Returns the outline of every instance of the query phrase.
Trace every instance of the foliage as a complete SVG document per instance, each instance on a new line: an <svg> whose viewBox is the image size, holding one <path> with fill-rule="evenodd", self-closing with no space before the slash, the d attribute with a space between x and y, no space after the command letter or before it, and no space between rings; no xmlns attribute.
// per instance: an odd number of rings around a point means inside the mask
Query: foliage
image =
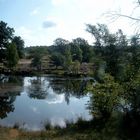
<svg viewBox="0 0 140 140"><path fill-rule="evenodd" d="M25 50L25 52L29 59L30 58L35 58L33 57L37 55L37 53L43 56L48 54L48 50L47 46L29 46L31 47L26 47Z"/></svg>
<svg viewBox="0 0 140 140"><path fill-rule="evenodd" d="M17 65L19 58L18 53L16 47L17 46L13 43L12 43L8 45L7 50L7 62L8 60L7 65L10 69L11 68L15 67Z"/></svg>
<svg viewBox="0 0 140 140"><path fill-rule="evenodd" d="M67 50L65 53L65 58L64 65L64 69L67 70L65 71L69 73L70 71L70 66L72 62L72 57L70 51L71 50Z"/></svg>
<svg viewBox="0 0 140 140"><path fill-rule="evenodd" d="M70 49L69 43L70 42L66 40L61 38L57 38L54 42L53 51L59 52L60 54L65 55L66 51L68 51L69 47Z"/></svg>
<svg viewBox="0 0 140 140"><path fill-rule="evenodd" d="M79 46L73 43L69 44L71 45L70 52L71 50L72 60L72 61L79 60L77 61L82 62L82 51Z"/></svg>
<svg viewBox="0 0 140 140"><path fill-rule="evenodd" d="M64 64L64 58L65 60L64 56L59 53L53 53L51 57L51 59L54 65L57 66L63 66Z"/></svg>
<svg viewBox="0 0 140 140"><path fill-rule="evenodd" d="M6 50L8 43L9 45L10 40L12 40L14 31L14 29L9 27L10 26L6 25L8 24L2 21L0 21L0 60L3 61L1 60L6 58L6 53L5 48Z"/></svg>
<svg viewBox="0 0 140 140"><path fill-rule="evenodd" d="M19 57L19 58L23 58L24 54L24 41L22 40L20 36L15 36L12 41L12 42L16 44L17 50Z"/></svg>
<svg viewBox="0 0 140 140"><path fill-rule="evenodd" d="M13 68L17 63L19 58L17 58L22 56L24 52L23 53L24 42L19 35L18 37L14 36L14 29L8 26L6 22L0 21L0 60L3 64L7 63L7 65L9 68Z"/></svg>
<svg viewBox="0 0 140 140"><path fill-rule="evenodd" d="M80 70L80 63L77 59L76 61L72 62L71 67L71 72L74 74L78 74Z"/></svg>
<svg viewBox="0 0 140 140"><path fill-rule="evenodd" d="M39 72L42 68L43 62L43 57L45 57L43 56L48 57L48 50L46 46L30 46L32 47L25 48L26 57L28 58L32 58L31 66L32 66L38 70Z"/></svg>
<svg viewBox="0 0 140 140"><path fill-rule="evenodd" d="M123 91L121 86L117 83L115 82L113 77L109 75L105 75L103 79L102 83L96 83L93 87L92 91L93 93L92 102L90 106L92 108L92 112L94 117L99 117L103 118L110 117L112 113L117 107L119 103L119 96L121 95L122 91Z"/></svg>
<svg viewBox="0 0 140 140"><path fill-rule="evenodd" d="M85 39L81 38L77 38L73 40L73 44L76 46L79 46L80 50L81 48L82 54L82 62L90 62L91 59L93 54L93 49L92 51L91 47Z"/></svg>
<svg viewBox="0 0 140 140"><path fill-rule="evenodd" d="M41 54L36 53L38 54L34 55L34 58L32 59L31 66L38 68L36 69L40 71L41 70L42 60L41 62L42 57Z"/></svg>
<svg viewBox="0 0 140 140"><path fill-rule="evenodd" d="M132 79L124 84L125 94L123 95L129 105L129 108L127 108L128 110L127 109L128 113L130 110L135 112L140 115L140 109L139 111L140 105L140 93L139 95L140 89L140 73L138 73L135 77L131 78Z"/></svg>

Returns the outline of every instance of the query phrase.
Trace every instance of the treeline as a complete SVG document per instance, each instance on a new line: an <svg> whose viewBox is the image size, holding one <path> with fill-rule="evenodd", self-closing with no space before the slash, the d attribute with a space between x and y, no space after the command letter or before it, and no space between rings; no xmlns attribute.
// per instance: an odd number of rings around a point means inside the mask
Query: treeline
<svg viewBox="0 0 140 140"><path fill-rule="evenodd" d="M108 137L108 139L113 139L114 137L118 139L140 139L140 80L140 40L139 35L135 35L128 39L126 35L120 30L113 34L109 32L107 26L102 24L98 24L95 26L91 25L87 25L87 31L93 35L95 39L94 48L96 62L94 58L94 63L96 63L96 68L95 77L97 81L95 85L91 85L89 88L93 94L89 107L90 108L95 120L99 120L99 124L103 127L99 129L103 136L104 135Z"/></svg>
<svg viewBox="0 0 140 140"><path fill-rule="evenodd" d="M94 44L90 46L87 41L80 37L72 40L71 42L67 40L61 38L57 38L54 42L54 44L50 46L37 46L24 48L24 42L20 36L14 36L14 29L9 27L5 22L1 21L0 24L0 61L6 66L10 68L15 67L19 59L24 57L32 59L32 66L38 68L36 69L41 70L42 64L44 57L46 57L48 67L54 65L56 68L60 66L65 70L63 71L70 72L72 71L78 74L81 64L85 63L87 64L92 63L95 76L100 80L106 72L113 76L117 79L123 81L129 81L130 78L138 72L140 63L140 59L139 57L140 53L139 44L140 46L139 39L139 35L135 35L128 39L126 35L120 29L115 33L111 33L106 25L102 24L93 25L87 24L85 29L93 36ZM53 65L49 65L50 62Z"/></svg>
<svg viewBox="0 0 140 140"><path fill-rule="evenodd" d="M103 24L98 24L96 25L87 25L87 30L93 37L94 43L93 45L89 45L87 41L85 39L81 38L77 38L72 40L71 42L67 40L61 38L57 38L54 42L54 44L50 46L37 46L26 48L27 52L30 56L34 58L33 61L34 66L41 65L41 60L43 56L47 56L49 60L53 65L57 67L62 66L65 71L70 72L71 72L74 67L77 72L79 68L82 63L92 63L93 65L93 70L97 70L95 72L96 77L101 78L104 73L109 73L116 78L121 80L124 81L128 80L132 75L132 73L135 73L139 68L139 51L140 53L139 46L139 36L135 35L128 39L126 35L124 34L122 30L119 29L116 33L110 33L110 32L107 26Z"/></svg>
<svg viewBox="0 0 140 140"><path fill-rule="evenodd" d="M140 39L139 35L133 35L129 40L120 28L116 33L111 33L106 25L102 24L93 25L87 24L85 29L93 36L94 44L90 46L87 41L81 38L74 39L70 42L64 39L60 38L56 39L53 45L49 46L37 46L25 48L25 56L32 59L32 66L37 68L37 70L41 70L43 61L47 61L50 65L50 62L56 69L60 67L68 73L72 72L76 74L79 73L80 66L84 63L89 64L93 64L94 76L96 80L96 84L93 85L93 83L87 88L93 92L93 94L89 107L94 116L95 121L99 119L101 123L105 125L110 118L114 120L114 116L117 118L117 125L110 125L112 126L111 130L117 129L121 126L123 134L124 139L128 139L126 135L131 135L135 140L140 138L140 86ZM0 21L0 60L4 63L11 68L15 65L18 59L23 57L23 49L24 43L22 39L13 35L14 31L12 28L8 27L6 23ZM88 66L86 64L85 70ZM120 118L120 123L118 120Z"/></svg>
<svg viewBox="0 0 140 140"><path fill-rule="evenodd" d="M24 56L24 43L23 39L19 36L15 36L14 33L14 29L8 26L6 22L0 21L0 63L1 61L4 65L5 66L11 69L15 67L18 62L18 60Z"/></svg>
<svg viewBox="0 0 140 140"><path fill-rule="evenodd" d="M72 42L70 42L67 40L61 38L57 38L54 42L54 44L50 46L33 46L26 48L25 49L26 55L27 53L28 58L33 58L32 62L32 66L37 67L38 70L42 69L41 68L42 62L45 57L49 62L48 68L49 67L55 67L56 69L59 67L68 73L73 73L78 74L82 63L92 63L92 60L94 56L94 53L93 46L89 45L87 41L85 39L81 38L77 38L72 40ZM85 67L84 69L86 69Z"/></svg>

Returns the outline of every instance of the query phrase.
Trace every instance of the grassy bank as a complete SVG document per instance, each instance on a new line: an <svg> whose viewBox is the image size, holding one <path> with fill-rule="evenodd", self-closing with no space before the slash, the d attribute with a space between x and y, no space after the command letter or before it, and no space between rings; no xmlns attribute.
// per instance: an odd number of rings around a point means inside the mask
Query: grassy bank
<svg viewBox="0 0 140 140"><path fill-rule="evenodd" d="M46 128L46 130L42 131L34 131L36 132L21 130L17 128L7 128L1 127L0 130L0 140L121 140L118 129L118 120L117 120L113 118L111 120L107 122L107 120L105 123L105 120L98 120L84 121L80 120L75 124L67 124L67 127L65 128L61 128L55 127L57 128L52 128L47 125Z"/></svg>

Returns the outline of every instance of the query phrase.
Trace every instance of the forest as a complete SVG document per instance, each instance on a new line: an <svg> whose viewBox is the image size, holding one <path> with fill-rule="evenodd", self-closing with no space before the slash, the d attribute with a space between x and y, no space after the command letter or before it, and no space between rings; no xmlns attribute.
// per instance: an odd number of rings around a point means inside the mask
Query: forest
<svg viewBox="0 0 140 140"><path fill-rule="evenodd" d="M78 129L86 134L84 139L101 139L106 140L110 139L115 140L119 139L134 140L140 140L140 71L140 39L139 34L135 34L129 39L121 29L114 33L111 33L106 25L102 24L98 24L94 25L88 24L86 26L86 30L93 38L93 44L91 45L84 39L79 37L70 41L66 40L62 38L58 38L54 40L54 44L50 46L34 46L24 47L24 40L19 36L14 36L14 29L8 26L8 24L3 21L0 21L0 68L1 74L3 73L10 72L7 74L15 74L19 71L18 66L18 62L23 59L31 61L29 68L30 73L34 71L37 73L43 72L47 73L54 72L57 74L79 76L84 76L89 75L95 78L95 84L92 83L88 84L86 90L92 93L91 102L89 103L89 107L94 118L91 122L81 122L74 126L70 126L66 129L74 128L72 129ZM22 68L20 71L24 71Z"/></svg>

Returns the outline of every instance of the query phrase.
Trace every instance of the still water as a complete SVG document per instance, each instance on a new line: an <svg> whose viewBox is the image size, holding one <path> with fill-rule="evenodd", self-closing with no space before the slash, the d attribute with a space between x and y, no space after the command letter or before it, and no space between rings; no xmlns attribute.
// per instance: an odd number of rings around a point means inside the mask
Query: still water
<svg viewBox="0 0 140 140"><path fill-rule="evenodd" d="M86 84L93 79L89 77L87 78L71 78L69 77L67 78L51 75L39 77L21 77L7 76L1 75L0 78L0 126L8 126L13 127L17 123L22 129L31 130L40 130L44 129L44 125L48 123L52 126L57 126L64 127L66 126L66 122L70 122L74 123L80 118L86 120L90 120L92 117L89 110L87 109L87 105L91 95L85 91Z"/></svg>

